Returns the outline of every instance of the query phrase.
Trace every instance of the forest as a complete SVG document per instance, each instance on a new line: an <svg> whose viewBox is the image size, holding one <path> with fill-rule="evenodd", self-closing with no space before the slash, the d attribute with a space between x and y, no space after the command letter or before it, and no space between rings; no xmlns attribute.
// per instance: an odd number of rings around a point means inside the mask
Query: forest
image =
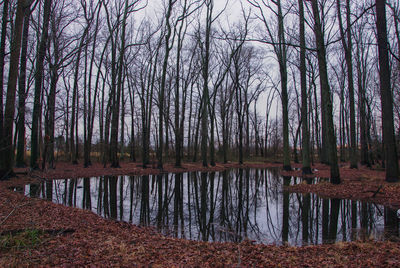
<svg viewBox="0 0 400 268"><path fill-rule="evenodd" d="M312 197L320 207L305 210L303 202L310 202L310 197L297 197L302 214L297 215L303 226L301 233L314 234L317 243L320 229L312 230L312 221L303 221L315 213L317 223L329 214L329 220L321 228L336 241L338 232L350 224L338 212L362 210L359 218L378 217L381 209L355 202L360 200L384 205L385 227L395 217L398 237L399 223L396 213L387 209L400 209L400 195L398 152L400 143L400 3L395 0L217 0L1 0L0 4L1 20L0 63L0 181L2 210L0 222L0 238L18 228L28 228L21 218L27 212L38 224L39 236L46 241L55 235L47 229L62 230L62 240L66 229L77 231L76 224L67 220L64 227L35 214L49 204L37 197L70 206L92 210L95 190L99 216L119 221L112 224L114 236L125 228L137 234L136 225L125 226L123 222L159 227L160 234L169 228L169 205L173 206L173 226L183 234L173 239L186 238L184 221L189 218L205 241L214 240L214 207L222 197L221 211L226 210L224 228L233 231L230 219L240 225L233 236L237 238L240 232L257 223L256 210L265 203L250 203L249 194L257 201L259 196L283 191L283 236L277 235L285 244L291 239L301 246L288 227L293 198L286 190L304 193L314 192L325 197L352 199L327 201ZM106 226L105 221L65 207L65 213L74 213L94 225ZM187 262L181 260L177 265L212 264L198 258ZM11 257L0 264L33 265ZM123 197L130 197L130 218L124 218L125 205ZM244 265L268 263L249 254L249 260ZM98 265L116 265L112 259L94 261ZM143 179L110 177L120 175L144 175ZM158 236L143 230L149 241L158 241ZM148 207L138 212L133 208L135 201ZM171 177L156 174L202 172L196 175L185 173ZM225 245L205 245L210 252L217 246L223 252ZM65 186L50 183L54 179L65 179ZM158 264L169 265L168 253ZM135 263L150 264L149 259L135 259ZM174 239L175 251L185 243ZM264 252L272 249L257 244L256 249ZM283 179L272 191L271 181ZM47 181L38 188L31 180ZM58 264L88 265L87 261ZM249 219L250 207L254 209L254 222ZM228 169L240 170L228 175L222 171ZM46 265L58 265L54 260L47 259ZM137 223L132 218L135 213L141 214ZM323 265L313 258L309 265ZM286 249L275 249L281 255L287 254ZM300 258L312 252L296 252ZM288 266L303 263L298 259L295 263L285 262ZM230 259L238 257L229 248ZM259 178L265 168L273 168ZM238 209L241 216L237 219L233 216ZM117 213L117 187L120 206ZM75 204L82 196L82 207ZM228 240L222 242L241 242L241 239ZM378 247L389 247L389 240ZM57 211L51 208L49 214L55 216ZM394 248L400 252L400 245L395 242ZM245 244L244 248L255 250L253 246ZM97 241L86 233L92 244ZM367 206L375 211L367 215ZM76 191L81 188L85 189L80 196ZM338 218L344 220L338 229ZM296 178L309 178L300 183ZM214 262L219 258L210 253ZM267 198L266 204L276 204ZM101 175L99 180L88 180Z"/></svg>
<svg viewBox="0 0 400 268"><path fill-rule="evenodd" d="M212 1L189 0L154 3L142 1L3 1L1 48L1 120L2 177L11 173L13 167L52 168L59 159L89 166L93 159L116 168L121 158L142 162L144 166L155 161L160 169L166 161L172 160L180 167L182 159L214 166L216 162L243 161L252 157L282 158L284 170L291 170L291 161L303 163L303 172L310 173L310 163L317 161L331 164L331 181L341 182L337 162L349 161L355 169L358 164L370 166L378 161L383 167L387 166L387 180L398 180L396 144L400 112L397 108L399 81L399 4L395 1L386 3L379 9L374 2L310 1L247 1L235 3L235 19L224 14L233 3L216 4Z"/></svg>

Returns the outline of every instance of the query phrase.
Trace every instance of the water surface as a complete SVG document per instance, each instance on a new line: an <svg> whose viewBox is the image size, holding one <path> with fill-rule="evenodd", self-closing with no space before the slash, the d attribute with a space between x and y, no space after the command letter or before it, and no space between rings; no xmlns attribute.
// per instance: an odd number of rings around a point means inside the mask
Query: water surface
<svg viewBox="0 0 400 268"><path fill-rule="evenodd" d="M166 235L194 240L239 242L245 239L253 240L259 243L301 245L370 239L382 240L397 237L399 232L397 211L379 205L348 200L334 199L323 199L314 194L288 193L283 186L301 183L313 183L319 179L304 181L300 178L279 176L276 169L233 169L228 171L203 173L199 172L142 176L110 176L76 179L56 180L38 185L26 185L25 194L48 199L56 203L90 210L104 217L144 226L152 226Z"/></svg>

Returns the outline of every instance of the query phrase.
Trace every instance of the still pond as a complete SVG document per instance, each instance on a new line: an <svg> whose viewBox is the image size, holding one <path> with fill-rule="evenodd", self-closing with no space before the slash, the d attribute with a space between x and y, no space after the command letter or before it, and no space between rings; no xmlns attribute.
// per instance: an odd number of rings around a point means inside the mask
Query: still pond
<svg viewBox="0 0 400 268"><path fill-rule="evenodd" d="M314 183L320 179L310 179L304 182L301 178L280 176L277 169L233 169L220 172L211 172L207 173L195 172L141 176L109 176L75 179L56 180L39 185L33 184L26 186L24 190L27 195L44 198L56 203L90 210L104 217L129 222L137 225L153 227L165 235L194 240L213 241L229 241L238 242L247 239L266 244L286 244L299 246L304 245L370 239L384 240L397 238L399 231L397 211L376 204L340 199L324 199L314 194L291 193L284 190L284 186L302 183Z"/></svg>

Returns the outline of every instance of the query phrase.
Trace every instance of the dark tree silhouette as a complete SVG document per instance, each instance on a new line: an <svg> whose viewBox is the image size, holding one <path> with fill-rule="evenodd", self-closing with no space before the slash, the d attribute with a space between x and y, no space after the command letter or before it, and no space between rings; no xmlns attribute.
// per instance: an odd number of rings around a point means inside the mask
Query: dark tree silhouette
<svg viewBox="0 0 400 268"><path fill-rule="evenodd" d="M384 147L386 174L386 181L391 182L396 182L399 180L398 167L398 160L394 130L393 105L393 98L391 88L391 77L389 64L387 31L386 18L386 0L376 0L376 23L378 47L379 61L380 92L381 96L383 142Z"/></svg>

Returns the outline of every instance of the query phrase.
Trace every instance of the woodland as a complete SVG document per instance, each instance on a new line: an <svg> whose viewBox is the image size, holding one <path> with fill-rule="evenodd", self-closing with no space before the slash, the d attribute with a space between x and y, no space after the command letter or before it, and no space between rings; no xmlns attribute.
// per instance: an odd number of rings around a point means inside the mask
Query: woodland
<svg viewBox="0 0 400 268"><path fill-rule="evenodd" d="M99 0L1 0L0 5L1 19L0 68L0 266L68 265L129 266L136 265L187 266L277 266L392 266L400 263L400 244L398 239L377 240L373 239L296 247L289 245L266 245L247 240L236 242L204 242L166 236L150 228L111 219L104 219L87 210L68 207L23 194L25 185L32 183L48 183L54 180L123 175L141 175L190 172L213 172L241 168L277 168L283 177L328 179L314 184L285 185L285 192L316 193L323 197L368 201L396 210L400 208L400 193L398 152L400 144L400 3L395 0L297 0ZM395 223L399 232L398 216L394 215ZM385 217L385 225L394 218Z"/></svg>

